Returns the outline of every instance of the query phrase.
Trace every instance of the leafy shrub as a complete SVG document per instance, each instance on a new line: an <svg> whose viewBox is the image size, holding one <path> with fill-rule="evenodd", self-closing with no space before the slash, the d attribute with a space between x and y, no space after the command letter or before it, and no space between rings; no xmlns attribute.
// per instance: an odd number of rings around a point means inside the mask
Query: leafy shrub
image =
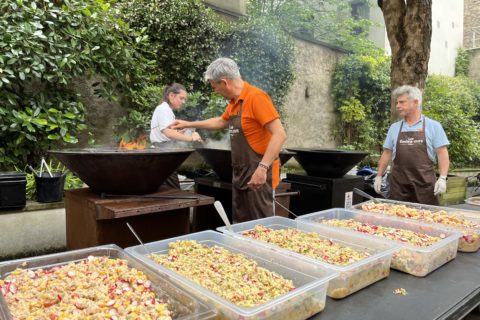
<svg viewBox="0 0 480 320"><path fill-rule="evenodd" d="M76 78L95 73L104 79L98 94L115 99L114 93L119 89L127 96L143 84L142 75L147 66L146 61L136 52L136 44L142 42L144 38L131 32L124 24L113 16L109 6L102 1L92 0L45 0L25 1L1 1L0 4L0 98L0 169L6 169L32 162L54 144L76 143L79 132L85 129L85 110L78 96L72 89L72 84Z"/></svg>
<svg viewBox="0 0 480 320"><path fill-rule="evenodd" d="M380 152L390 123L390 75L389 71L390 65L389 59L384 56L377 56L351 55L337 64L332 81L332 90L336 109L338 114L336 132L344 146L353 149L375 152Z"/></svg>
<svg viewBox="0 0 480 320"><path fill-rule="evenodd" d="M259 17L269 16L269 19L274 19L280 22L283 28L289 32L302 35L304 37L318 40L330 43L356 53L369 53L374 52L378 54L382 52L367 36L370 28L374 23L370 20L362 17L362 12L352 12L352 4L358 7L359 4L364 17L373 3L369 1L305 0L278 0L274 1L254 0L248 0L248 9L249 15Z"/></svg>
<svg viewBox="0 0 480 320"><path fill-rule="evenodd" d="M480 106L480 85L474 81L465 77L459 77L439 76L437 75L428 77L424 97L424 113L428 116L440 122L444 129L451 144L448 148L452 168L463 166L470 166L475 163L479 164L480 152L480 128L479 123L473 120L479 114Z"/></svg>
<svg viewBox="0 0 480 320"><path fill-rule="evenodd" d="M145 0L120 1L118 7L124 20L128 22L131 27L148 35L151 54L147 53L156 63L156 71L158 75L157 84L162 85L177 82L181 83L191 90L197 90L204 87L202 76L206 68L216 55L223 35L224 26L221 20L200 0L159 0L155 1Z"/></svg>
<svg viewBox="0 0 480 320"><path fill-rule="evenodd" d="M457 56L455 60L455 76L468 76L470 60L468 51L463 48L459 48L457 52Z"/></svg>

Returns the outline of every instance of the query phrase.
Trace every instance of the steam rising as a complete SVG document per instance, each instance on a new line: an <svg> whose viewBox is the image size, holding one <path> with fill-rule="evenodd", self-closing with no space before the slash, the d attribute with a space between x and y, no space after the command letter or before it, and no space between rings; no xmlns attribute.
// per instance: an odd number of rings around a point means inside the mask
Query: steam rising
<svg viewBox="0 0 480 320"><path fill-rule="evenodd" d="M221 140L209 140L204 143L203 147L206 148L217 149L226 150L230 150L231 148L230 141L230 137L227 133Z"/></svg>

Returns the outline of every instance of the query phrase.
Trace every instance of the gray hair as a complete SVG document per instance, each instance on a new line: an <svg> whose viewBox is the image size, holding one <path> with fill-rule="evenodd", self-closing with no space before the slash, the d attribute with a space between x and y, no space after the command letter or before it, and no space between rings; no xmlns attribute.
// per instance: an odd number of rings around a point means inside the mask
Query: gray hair
<svg viewBox="0 0 480 320"><path fill-rule="evenodd" d="M227 58L218 58L209 65L204 75L204 80L207 81L211 80L216 81L223 79L236 79L241 78L238 66L234 60Z"/></svg>
<svg viewBox="0 0 480 320"><path fill-rule="evenodd" d="M402 85L404 86L397 87L392 93L393 96L395 100L400 96L406 94L407 94L409 100L417 100L418 102L418 107L421 111L422 105L422 94L421 90L417 87L408 85Z"/></svg>

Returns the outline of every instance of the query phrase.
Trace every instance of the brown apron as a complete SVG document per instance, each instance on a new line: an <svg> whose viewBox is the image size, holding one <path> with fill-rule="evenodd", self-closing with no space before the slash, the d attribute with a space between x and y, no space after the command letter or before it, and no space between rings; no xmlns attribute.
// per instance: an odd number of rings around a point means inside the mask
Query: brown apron
<svg viewBox="0 0 480 320"><path fill-rule="evenodd" d="M238 114L229 117L229 128L231 144L232 165L233 169L232 194L232 214L234 223L247 221L274 215L272 179L272 168L268 169L266 182L259 190L254 191L249 188L247 184L251 178L263 156L255 152L250 146L244 134L241 124L241 118L243 110L243 101L240 101L240 109Z"/></svg>
<svg viewBox="0 0 480 320"><path fill-rule="evenodd" d="M410 202L433 205L439 205L438 199L434 194L434 187L436 180L436 176L433 162L428 156L425 133L425 118L423 118L423 126L422 131L408 132L402 132L403 124L403 120L401 125L396 144L396 155L393 161L392 171L390 177L390 198L393 200Z"/></svg>

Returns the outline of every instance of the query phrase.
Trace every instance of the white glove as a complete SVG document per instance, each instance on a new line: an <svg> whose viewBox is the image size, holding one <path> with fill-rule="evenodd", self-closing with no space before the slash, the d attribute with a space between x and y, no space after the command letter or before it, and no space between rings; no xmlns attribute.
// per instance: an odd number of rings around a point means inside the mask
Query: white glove
<svg viewBox="0 0 480 320"><path fill-rule="evenodd" d="M374 180L374 189L376 193L380 194L381 192L382 181L382 177L380 176L376 176Z"/></svg>
<svg viewBox="0 0 480 320"><path fill-rule="evenodd" d="M434 196L445 193L447 190L447 181L445 176L440 176L436 182L434 188Z"/></svg>

